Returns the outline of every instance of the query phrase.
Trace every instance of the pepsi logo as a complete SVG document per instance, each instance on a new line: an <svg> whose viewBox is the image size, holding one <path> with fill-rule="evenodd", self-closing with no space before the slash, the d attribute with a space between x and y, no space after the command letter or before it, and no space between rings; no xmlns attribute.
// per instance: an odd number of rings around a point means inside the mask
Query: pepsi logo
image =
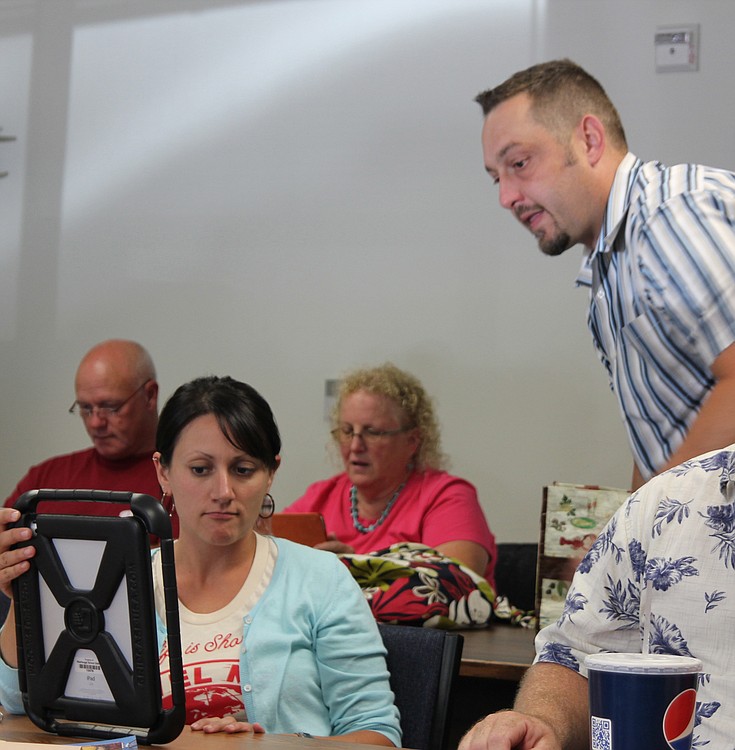
<svg viewBox="0 0 735 750"><path fill-rule="evenodd" d="M693 728L695 719L696 689L687 689L678 694L669 704L665 712L663 720L663 732L667 745L673 750L689 750L691 746Z"/></svg>

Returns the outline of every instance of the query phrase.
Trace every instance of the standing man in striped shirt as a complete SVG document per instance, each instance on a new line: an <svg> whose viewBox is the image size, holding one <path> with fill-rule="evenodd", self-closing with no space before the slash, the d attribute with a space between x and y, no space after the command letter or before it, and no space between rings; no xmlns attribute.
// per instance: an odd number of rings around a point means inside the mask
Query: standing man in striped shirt
<svg viewBox="0 0 735 750"><path fill-rule="evenodd" d="M619 115L599 83L571 60L557 60L533 66L475 97L485 113L482 142L486 169L498 187L500 203L534 234L543 253L557 256L579 242L586 248L577 284L590 287L589 328L620 407L634 457L633 488L652 476L691 457L735 442L735 173L691 164L669 167L657 162L643 162L629 151Z"/></svg>

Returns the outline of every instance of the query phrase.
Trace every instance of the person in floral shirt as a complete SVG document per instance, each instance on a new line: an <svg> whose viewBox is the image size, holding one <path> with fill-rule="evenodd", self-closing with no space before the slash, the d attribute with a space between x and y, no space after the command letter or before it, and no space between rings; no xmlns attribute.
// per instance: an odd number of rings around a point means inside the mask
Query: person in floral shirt
<svg viewBox="0 0 735 750"><path fill-rule="evenodd" d="M588 747L588 705L585 655L601 652L642 652L645 612L649 611L650 652L694 656L702 661L692 747L731 748L735 734L735 712L729 702L735 694L735 650L732 646L735 606L735 444L694 458L653 478L629 498L611 520L578 567L559 620L539 633L536 640L536 662L526 675L512 711L490 715L474 726L464 737L459 750L486 750L497 747L577 750Z"/></svg>

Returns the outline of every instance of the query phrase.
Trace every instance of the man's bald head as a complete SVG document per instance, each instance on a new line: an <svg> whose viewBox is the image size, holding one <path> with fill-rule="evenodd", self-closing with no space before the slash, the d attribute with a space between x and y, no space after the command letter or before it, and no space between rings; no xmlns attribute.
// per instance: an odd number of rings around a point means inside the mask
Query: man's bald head
<svg viewBox="0 0 735 750"><path fill-rule="evenodd" d="M76 402L86 428L95 448L102 457L112 460L119 460L154 450L157 421L157 404L158 386L153 362L146 349L137 342L119 339L112 339L97 344L85 354L78 367L75 380Z"/></svg>

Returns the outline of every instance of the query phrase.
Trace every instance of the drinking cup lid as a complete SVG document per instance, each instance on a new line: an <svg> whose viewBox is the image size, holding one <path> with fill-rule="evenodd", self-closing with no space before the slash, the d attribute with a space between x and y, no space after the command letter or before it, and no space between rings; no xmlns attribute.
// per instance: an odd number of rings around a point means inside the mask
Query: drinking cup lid
<svg viewBox="0 0 735 750"><path fill-rule="evenodd" d="M635 653L598 653L585 657L585 664L588 669L600 671L617 672L636 674L663 674L696 673L702 671L702 662L698 659L691 657L677 655L653 653L649 654Z"/></svg>

